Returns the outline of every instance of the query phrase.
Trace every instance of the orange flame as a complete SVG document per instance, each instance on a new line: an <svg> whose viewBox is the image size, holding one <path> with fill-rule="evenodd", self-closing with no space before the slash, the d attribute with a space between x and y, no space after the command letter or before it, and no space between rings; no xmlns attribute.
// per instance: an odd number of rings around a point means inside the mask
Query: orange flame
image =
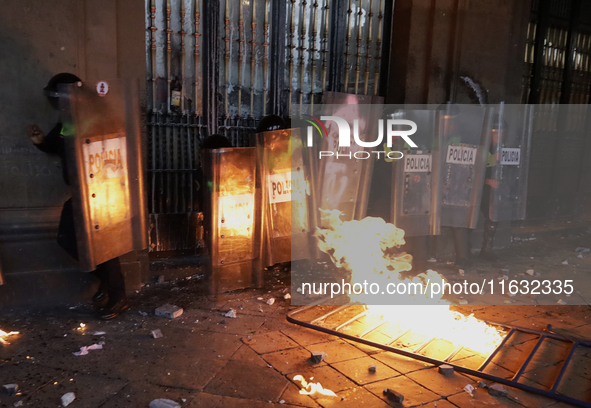
<svg viewBox="0 0 591 408"><path fill-rule="evenodd" d="M395 254L396 249L405 243L404 231L380 218L368 217L359 221L342 221L338 210L321 210L321 215L326 229L317 229L315 235L318 239L318 248L328 254L335 266L348 270L351 274L351 284L370 280L384 287L389 283L404 281L401 272L412 270L412 256L405 253ZM491 352L502 340L501 332L483 322L478 320L471 315L467 317L449 309L449 302L441 298L443 294L431 299L427 293L423 295L407 293L403 295L396 294L398 302L407 305L412 304L412 310L407 306L367 306L369 310L368 315L381 316L386 320L391 320L407 330L436 339L444 339L457 346L463 346L478 352ZM442 281L443 277L435 271L429 270L412 278L405 278L412 283L424 284L429 281ZM355 300L367 304L371 301L371 295L363 293L356 296ZM400 296L406 296L403 302ZM368 276L371 271L374 275Z"/></svg>
<svg viewBox="0 0 591 408"><path fill-rule="evenodd" d="M303 395L320 395L336 397L338 396L332 391L328 389L323 388L319 382L315 383L311 382L307 382L302 375L297 375L292 379L295 381L300 381L302 389L298 392ZM314 380L311 377L310 380Z"/></svg>
<svg viewBox="0 0 591 408"><path fill-rule="evenodd" d="M6 337L19 334L20 333L16 331L6 332L2 330L0 330L0 343L5 344L10 344L6 339Z"/></svg>

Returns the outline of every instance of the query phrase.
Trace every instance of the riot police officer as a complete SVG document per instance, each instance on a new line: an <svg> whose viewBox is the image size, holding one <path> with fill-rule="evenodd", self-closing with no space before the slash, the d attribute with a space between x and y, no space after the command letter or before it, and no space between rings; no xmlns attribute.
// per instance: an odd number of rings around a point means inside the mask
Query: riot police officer
<svg viewBox="0 0 591 408"><path fill-rule="evenodd" d="M98 290L92 298L93 302L99 309L99 317L105 320L113 319L128 309L128 303L125 291L125 285L119 259L115 258L96 266L98 267L92 272L100 281ZM57 155L61 158L64 182L69 186L68 165L65 155L65 147L64 134L66 130L61 122L59 122L46 134L35 124L28 127L27 132L34 145L45 153ZM78 252L74 216L71 197L64 204L60 219L57 241L59 245L67 251L69 255L78 261ZM59 109L59 102L58 85L63 84L69 84L79 82L80 78L70 73L60 73L51 78L43 91L52 107L57 110Z"/></svg>
<svg viewBox="0 0 591 408"><path fill-rule="evenodd" d="M500 159L498 151L499 138L498 129L494 129L491 133L491 145L488 153L486 173L482 196L481 206L481 210L484 216L483 237L482 247L479 256L481 259L489 261L497 261L498 257L493 251L494 238L498 223L491 220L490 213L490 202L492 189L498 188L498 181L492 178L492 169L496 166Z"/></svg>

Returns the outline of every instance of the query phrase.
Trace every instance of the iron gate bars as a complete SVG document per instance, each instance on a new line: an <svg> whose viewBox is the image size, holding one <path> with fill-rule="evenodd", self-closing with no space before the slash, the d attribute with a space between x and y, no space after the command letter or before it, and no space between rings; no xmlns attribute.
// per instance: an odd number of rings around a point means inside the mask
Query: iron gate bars
<svg viewBox="0 0 591 408"><path fill-rule="evenodd" d="M566 373L577 350L584 347L591 348L591 340L577 340L552 332L550 326L546 332L504 324L489 322L484 322L508 330L508 332L499 345L492 351L481 365L476 369L469 368L453 362L454 357L465 347L458 346L442 360L425 355L420 353L438 338L434 337L429 338L411 351L392 346L405 336L409 334L412 330L403 331L386 343L381 343L366 339L366 337L390 321L384 320L371 326L357 335L348 334L340 331L367 315L369 309L364 305L360 313L352 313L353 317L330 327L322 327L319 323L340 312L344 312L349 308L358 307L362 305L347 305L337 306L306 321L294 317L319 305L315 304L301 307L292 311L287 314L287 320L291 323L390 352L414 359L437 366L443 364L452 365L456 371L498 383L570 404L585 408L591 408L591 403L558 393L559 386L564 383ZM533 359L548 339L551 339L566 343L569 347L568 353L549 390L543 389L519 382ZM538 336L536 343L520 365L513 377L509 379L497 376L484 372L486 368L499 353L517 333L524 333Z"/></svg>

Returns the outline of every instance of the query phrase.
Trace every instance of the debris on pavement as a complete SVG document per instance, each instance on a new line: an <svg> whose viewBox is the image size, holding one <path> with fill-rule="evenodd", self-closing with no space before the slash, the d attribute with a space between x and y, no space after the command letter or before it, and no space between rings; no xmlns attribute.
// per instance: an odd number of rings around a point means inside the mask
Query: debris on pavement
<svg viewBox="0 0 591 408"><path fill-rule="evenodd" d="M13 405L14 407L18 407L23 406L23 400L22 400L15 402Z"/></svg>
<svg viewBox="0 0 591 408"><path fill-rule="evenodd" d="M368 371L371 373L376 373L377 371L377 365L369 365L368 367Z"/></svg>
<svg viewBox="0 0 591 408"><path fill-rule="evenodd" d="M579 253L577 256L577 258L581 258L580 259L584 258L582 254L583 253Z"/></svg>
<svg viewBox="0 0 591 408"><path fill-rule="evenodd" d="M487 384L483 381L479 381L478 383L478 387L481 388L486 388L487 386Z"/></svg>
<svg viewBox="0 0 591 408"><path fill-rule="evenodd" d="M151 401L149 405L149 408L180 408L180 404L172 400L168 399L156 399L152 401Z"/></svg>
<svg viewBox="0 0 591 408"><path fill-rule="evenodd" d="M165 304L165 305L159 307L159 308L155 309L155 315L171 319L177 318L183 314L183 309L177 306L169 304Z"/></svg>
<svg viewBox="0 0 591 408"><path fill-rule="evenodd" d="M461 269L458 270L460 276L465 276L465 270Z"/></svg>
<svg viewBox="0 0 591 408"><path fill-rule="evenodd" d="M100 350L103 348L104 342L99 342L101 343L96 343L89 346L84 346L80 348L80 351L72 353L76 356L78 356L87 355L90 350Z"/></svg>
<svg viewBox="0 0 591 408"><path fill-rule="evenodd" d="M291 299L291 295L288 293L284 295L284 299L286 300Z"/></svg>
<svg viewBox="0 0 591 408"><path fill-rule="evenodd" d="M384 395L391 401L398 403L402 403L404 399L404 396L398 392L389 388L385 388L383 392Z"/></svg>
<svg viewBox="0 0 591 408"><path fill-rule="evenodd" d="M565 260L560 263L563 265L568 265L568 260Z"/></svg>
<svg viewBox="0 0 591 408"><path fill-rule="evenodd" d="M489 394L493 396L497 396L502 397L507 396L507 391L503 385L495 383L489 386L488 389Z"/></svg>
<svg viewBox="0 0 591 408"><path fill-rule="evenodd" d="M64 394L61 398L61 400L62 406L66 407L67 406L73 402L76 398L75 394L72 392L71 392Z"/></svg>
<svg viewBox="0 0 591 408"><path fill-rule="evenodd" d="M231 308L226 312L227 313L221 314L225 317L232 318L236 318L238 317L235 310Z"/></svg>
<svg viewBox="0 0 591 408"><path fill-rule="evenodd" d="M275 301L275 298L271 298L267 300L266 303L268 305L273 305Z"/></svg>
<svg viewBox="0 0 591 408"><path fill-rule="evenodd" d="M473 397L474 396L473 394L475 390L475 389L471 384L467 384L463 389L471 396Z"/></svg>
<svg viewBox="0 0 591 408"><path fill-rule="evenodd" d="M581 247L577 247L575 250L575 252L582 253L587 253L591 252L591 249L589 248Z"/></svg>
<svg viewBox="0 0 591 408"><path fill-rule="evenodd" d="M526 273L531 276L533 276L535 272L533 269L529 269L525 271L527 272Z"/></svg>
<svg viewBox="0 0 591 408"><path fill-rule="evenodd" d="M438 369L439 374L441 374L445 376L450 376L454 374L454 367L450 365L444 364L443 364L439 366Z"/></svg>
<svg viewBox="0 0 591 408"><path fill-rule="evenodd" d="M312 351L311 354L311 360L316 364L320 363L321 362L328 356L326 352L320 351Z"/></svg>
<svg viewBox="0 0 591 408"><path fill-rule="evenodd" d="M557 303L562 305L566 305L567 303L561 299L560 298L557 302Z"/></svg>
<svg viewBox="0 0 591 408"><path fill-rule="evenodd" d="M19 388L18 384L6 384L2 386L2 394L6 394L10 396L16 395L18 393L19 389Z"/></svg>
<svg viewBox="0 0 591 408"><path fill-rule="evenodd" d="M162 338L163 336L163 335L160 329L154 329L156 330L152 330L151 333L154 339Z"/></svg>
<svg viewBox="0 0 591 408"><path fill-rule="evenodd" d="M97 331L92 334L95 336L101 336L106 334L106 332L102 331Z"/></svg>
<svg viewBox="0 0 591 408"><path fill-rule="evenodd" d="M459 300L459 304L462 305L466 305L468 304L468 300L462 298L462 299Z"/></svg>

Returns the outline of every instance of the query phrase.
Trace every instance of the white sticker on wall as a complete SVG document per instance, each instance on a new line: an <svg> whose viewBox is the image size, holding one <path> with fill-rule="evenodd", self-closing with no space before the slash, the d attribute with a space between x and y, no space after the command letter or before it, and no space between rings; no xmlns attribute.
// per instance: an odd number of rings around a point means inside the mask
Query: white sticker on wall
<svg viewBox="0 0 591 408"><path fill-rule="evenodd" d="M101 81L97 83L96 87L96 91L98 95L102 97L106 96L109 91L109 86L107 82L105 81Z"/></svg>

